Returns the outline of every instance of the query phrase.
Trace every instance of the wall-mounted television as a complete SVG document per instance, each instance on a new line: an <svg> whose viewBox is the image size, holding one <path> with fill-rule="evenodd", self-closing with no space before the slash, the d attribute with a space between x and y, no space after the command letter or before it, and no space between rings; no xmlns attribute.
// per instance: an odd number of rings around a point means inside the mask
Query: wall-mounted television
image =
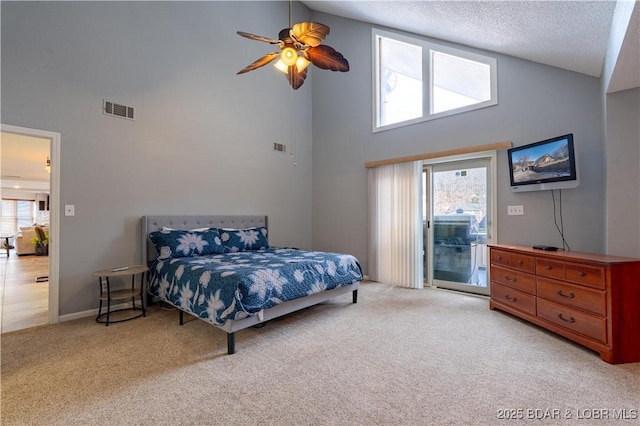
<svg viewBox="0 0 640 426"><path fill-rule="evenodd" d="M573 139L573 134L565 135L509 149L508 156L511 188L513 192L520 192L574 188L579 185Z"/></svg>

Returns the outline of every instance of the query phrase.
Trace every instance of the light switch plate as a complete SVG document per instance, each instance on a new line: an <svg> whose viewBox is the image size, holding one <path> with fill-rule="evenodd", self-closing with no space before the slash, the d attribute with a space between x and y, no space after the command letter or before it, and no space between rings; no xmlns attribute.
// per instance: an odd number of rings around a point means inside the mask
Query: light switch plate
<svg viewBox="0 0 640 426"><path fill-rule="evenodd" d="M512 206L508 206L508 215L524 215L524 209L523 205L516 205Z"/></svg>
<svg viewBox="0 0 640 426"><path fill-rule="evenodd" d="M73 205L65 205L65 216L75 216L75 206Z"/></svg>

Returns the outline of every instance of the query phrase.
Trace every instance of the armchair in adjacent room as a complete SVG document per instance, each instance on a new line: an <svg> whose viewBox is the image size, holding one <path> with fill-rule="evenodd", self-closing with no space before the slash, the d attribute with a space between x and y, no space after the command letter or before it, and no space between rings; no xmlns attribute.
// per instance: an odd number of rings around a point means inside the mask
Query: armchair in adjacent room
<svg viewBox="0 0 640 426"><path fill-rule="evenodd" d="M41 226L35 226L35 230L38 240L36 244L36 254L43 254L48 255L49 236ZM44 275L36 277L36 282L44 282L48 281L48 275Z"/></svg>
<svg viewBox="0 0 640 426"><path fill-rule="evenodd" d="M35 226L34 228L36 235L37 239L35 243L36 247L36 254L41 255L48 255L49 236L42 226Z"/></svg>
<svg viewBox="0 0 640 426"><path fill-rule="evenodd" d="M20 227L18 233L14 239L15 244L15 248L16 254L20 256L25 255L35 254L35 245L31 240L36 236L35 231L33 225L28 227Z"/></svg>
<svg viewBox="0 0 640 426"><path fill-rule="evenodd" d="M17 255L31 255L36 254L36 245L33 241L34 237L38 237L34 226L19 227L19 233L15 236L14 241L15 251ZM41 227L45 234L45 235L49 235L49 228L50 227L46 226Z"/></svg>

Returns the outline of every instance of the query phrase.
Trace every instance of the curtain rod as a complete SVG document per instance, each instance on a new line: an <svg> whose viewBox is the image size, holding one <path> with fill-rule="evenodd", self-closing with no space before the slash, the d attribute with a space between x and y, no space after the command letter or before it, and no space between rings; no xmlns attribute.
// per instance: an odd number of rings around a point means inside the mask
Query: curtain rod
<svg viewBox="0 0 640 426"><path fill-rule="evenodd" d="M428 153L410 156L400 157L390 159L374 161L365 163L365 168L372 168L384 165L397 164L416 161L438 158L471 153L511 148L513 145L511 141L504 141L495 143L464 148L460 148L432 153Z"/></svg>

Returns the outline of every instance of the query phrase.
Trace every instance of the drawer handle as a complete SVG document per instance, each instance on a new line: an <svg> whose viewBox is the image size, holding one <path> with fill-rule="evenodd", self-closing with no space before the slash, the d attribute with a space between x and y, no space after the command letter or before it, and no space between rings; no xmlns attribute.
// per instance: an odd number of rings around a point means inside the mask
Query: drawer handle
<svg viewBox="0 0 640 426"><path fill-rule="evenodd" d="M548 265L544 268L549 271L550 269L551 271L552 267Z"/></svg>
<svg viewBox="0 0 640 426"><path fill-rule="evenodd" d="M585 277L585 273L581 272L580 273L579 271L578 276L582 278L583 277Z"/></svg>
<svg viewBox="0 0 640 426"><path fill-rule="evenodd" d="M502 260L502 256L497 256L497 258L496 256L497 260Z"/></svg>
<svg viewBox="0 0 640 426"><path fill-rule="evenodd" d="M562 313L559 313L558 316L559 319L565 322L570 323L574 323L575 321L576 320L572 317L566 318L565 319Z"/></svg>
<svg viewBox="0 0 640 426"><path fill-rule="evenodd" d="M516 302L517 300L517 299L514 295L513 297L507 294L504 297L508 300L512 302Z"/></svg>
<svg viewBox="0 0 640 426"><path fill-rule="evenodd" d="M563 293L562 289L561 289L557 291L557 294L562 297L566 298L571 299L575 297L575 294L572 292L571 291L568 295Z"/></svg>
<svg viewBox="0 0 640 426"><path fill-rule="evenodd" d="M514 277L512 278L507 275L505 275L505 279L508 281L512 282L516 282L516 277Z"/></svg>
<svg viewBox="0 0 640 426"><path fill-rule="evenodd" d="M523 261L521 260L517 260L517 263L520 265L522 265Z"/></svg>

